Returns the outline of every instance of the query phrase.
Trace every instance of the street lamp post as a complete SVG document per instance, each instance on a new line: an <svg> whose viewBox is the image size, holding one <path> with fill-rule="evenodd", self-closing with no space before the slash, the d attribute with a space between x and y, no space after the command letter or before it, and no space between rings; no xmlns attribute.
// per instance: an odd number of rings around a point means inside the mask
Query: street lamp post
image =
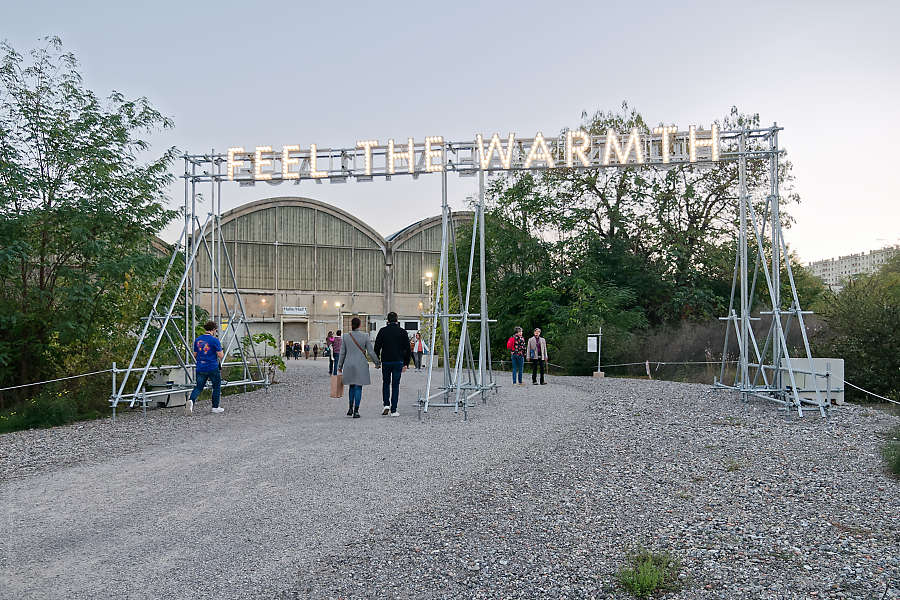
<svg viewBox="0 0 900 600"><path fill-rule="evenodd" d="M342 316L342 310L343 304L339 302L336 301L334 304L338 311L338 325L337 329L343 329Z"/></svg>
<svg viewBox="0 0 900 600"><path fill-rule="evenodd" d="M428 296L428 312L425 314L433 314L433 305L434 299L432 293L433 275L433 271L426 271L424 274L423 280L427 296ZM420 338L424 341L429 335L429 331L427 326L428 320L427 318L420 321ZM433 356L434 348L429 348L429 356Z"/></svg>

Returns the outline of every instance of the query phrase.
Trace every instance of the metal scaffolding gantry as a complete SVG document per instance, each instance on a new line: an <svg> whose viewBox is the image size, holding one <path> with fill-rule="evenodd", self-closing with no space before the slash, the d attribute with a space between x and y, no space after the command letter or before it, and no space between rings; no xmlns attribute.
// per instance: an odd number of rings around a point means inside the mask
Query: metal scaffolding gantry
<svg viewBox="0 0 900 600"><path fill-rule="evenodd" d="M796 286L784 237L779 206L779 130L777 123L769 127L678 131L676 127L658 127L650 134L634 131L622 137L610 130L603 134L567 130L557 137L518 138L509 133L505 146L497 133L486 143L479 133L473 141L451 142L433 135L418 144L410 137L406 145L379 145L376 140L365 140L350 148L284 146L281 150L230 148L227 153L185 155L184 227L127 368L113 368L112 406L146 404L150 397L191 392L196 370L189 343L197 327L198 254L209 257L210 318L229 332L223 345L227 355L250 332L233 265L220 233L222 181L243 185L307 181L341 183L353 178L360 181L404 175L439 175L441 179L442 234L440 260L430 325L431 356L425 389L416 400L421 415L434 407L451 407L467 416L468 409L498 390L491 365L490 324L487 301L485 251L485 172L542 171L555 168L588 169L655 167L665 169L689 163L703 168L722 161L737 161L739 179L739 229L732 286L721 367L714 387L738 391L745 400L752 396L771 400L803 416L804 406L816 408L823 417L830 406L830 373L816 373L806 330ZM463 286L455 225L448 201L447 178L448 172L477 177L478 187L466 279ZM768 161L769 188L762 214L758 214L746 182L748 161ZM251 342L248 347L256 364L240 351L240 361L227 364L244 367L241 380L224 382L222 386L269 385ZM761 348L750 324L763 318L750 316L761 274L768 292L761 315L771 320ZM183 383L157 390L146 390L149 373L165 369L182 371ZM797 369L786 338L792 327L799 327L807 369ZM730 335L735 334L740 358L733 382L725 383ZM211 207L202 223L196 207L197 186L210 184ZM180 255L185 261L175 293L165 290ZM161 346L169 348L178 364L154 366ZM783 307L781 267L787 274L790 290L789 307ZM433 384L436 350L440 348L442 383ZM451 305L450 258L454 263L456 310ZM478 356L474 355L471 325L478 323ZM475 312L472 291L477 271L479 306ZM756 248L751 282L747 248ZM801 389L799 374L812 381L812 389ZM222 272L230 276L231 285L223 285ZM825 379L824 395L819 380Z"/></svg>
<svg viewBox="0 0 900 600"><path fill-rule="evenodd" d="M432 407L452 407L455 412L463 411L464 419L468 418L468 409L477 403L472 401L479 395L485 403L488 392L498 392L498 387L493 375L490 346L490 322L487 305L484 214L484 171L478 171L478 197L474 213L467 276L464 296L460 273L456 233L447 195L447 169L442 172L442 237L439 269L434 294L434 313L428 316L432 321L430 329L432 354L427 371L426 389L417 399L420 417ZM451 312L449 266L451 246L455 265L457 298L460 306L459 312ZM442 384L433 392L433 374L437 346L441 348ZM476 268L478 269L480 305L477 313L470 312L472 305L472 282ZM474 322L479 324L478 360L476 366L469 325ZM453 361L451 361L451 322L461 324Z"/></svg>
<svg viewBox="0 0 900 600"><path fill-rule="evenodd" d="M718 388L738 391L745 401L751 396L773 401L803 417L804 406L814 408L824 417L830 407L830 372L820 373L815 370L804 319L811 311L802 310L781 223L779 192L779 157L778 133L783 129L774 124L769 128L740 130L723 134L723 139L736 140L739 177L739 229L734 273L727 316L721 318L726 324L726 328L720 373L714 384ZM767 158L769 187L763 214L757 214L747 183L747 157ZM764 280L768 294L762 301L766 309L758 313L771 319L761 349L750 322L763 319L751 315L760 274ZM799 330L803 345L802 358L806 363L807 369L796 368L786 336L795 322ZM739 349L738 363L733 382L725 383L730 336L733 330ZM783 266L788 277L790 289L789 306L783 307L781 272ZM755 245L756 255L751 282L748 266L748 246ZM803 382L812 381L812 389L804 389L797 383L804 374ZM750 140L763 147L759 149L747 148Z"/></svg>
<svg viewBox="0 0 900 600"><path fill-rule="evenodd" d="M149 314L146 318L127 367L122 369L113 363L111 405L114 417L119 406L125 404L132 408L137 404L144 409L152 398L180 394L189 395L196 382L196 364L192 351L192 341L199 325L197 318L197 291L201 286L197 265L198 255L207 256L210 266L208 288L211 292L209 317L223 333L222 347L226 357L235 353L238 360L222 363L223 367L241 367L241 378L234 380L222 380L222 387L245 386L268 386L269 380L258 359L253 342L241 347L242 340L251 336L244 306L231 258L221 236L221 190L224 156L211 151L210 155L184 155L184 226L174 248ZM198 185L209 183L210 207L202 221L197 211ZM172 382L153 389L147 389L152 375L160 372L180 374ZM178 364L155 364L162 354ZM167 286L179 269L180 277L174 289ZM230 277L231 285L223 285L223 273ZM180 257L183 261L183 270L177 262Z"/></svg>

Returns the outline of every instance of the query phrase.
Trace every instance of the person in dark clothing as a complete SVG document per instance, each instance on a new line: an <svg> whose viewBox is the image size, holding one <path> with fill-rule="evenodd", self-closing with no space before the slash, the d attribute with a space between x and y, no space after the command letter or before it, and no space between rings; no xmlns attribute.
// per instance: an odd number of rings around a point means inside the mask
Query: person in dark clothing
<svg viewBox="0 0 900 600"><path fill-rule="evenodd" d="M532 363L532 381L533 385L537 385L537 375L539 369L540 371L540 385L545 385L545 367L550 359L547 350L546 339L541 337L541 328L535 328L533 337L528 340L527 345L528 356Z"/></svg>
<svg viewBox="0 0 900 600"><path fill-rule="evenodd" d="M405 330L400 327L398 320L398 316L395 312L391 312L387 315L388 325L378 331L374 346L375 355L380 359L382 367L383 387L383 415L399 416L398 410L399 386L401 375L407 368L411 358L411 350L409 338Z"/></svg>
<svg viewBox="0 0 900 600"><path fill-rule="evenodd" d="M316 361L319 353L319 347L317 343L313 345L313 349L312 349L314 361L315 359Z"/></svg>

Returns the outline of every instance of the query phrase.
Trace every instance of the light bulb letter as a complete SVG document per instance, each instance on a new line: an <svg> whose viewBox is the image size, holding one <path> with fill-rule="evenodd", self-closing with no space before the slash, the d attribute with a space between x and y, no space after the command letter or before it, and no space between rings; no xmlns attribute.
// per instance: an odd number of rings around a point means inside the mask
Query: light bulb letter
<svg viewBox="0 0 900 600"><path fill-rule="evenodd" d="M388 146L388 172L393 175L396 171L396 161L399 159L406 159L409 173L414 173L415 169L414 156L414 143L413 138L408 138L407 151L403 151L399 152L395 150L395 144L393 139L389 139Z"/></svg>
<svg viewBox="0 0 900 600"><path fill-rule="evenodd" d="M433 145L443 147L443 136L429 136L425 138L424 154L425 168L426 172L439 172L443 171L444 167L442 160L443 153L442 149L433 149ZM434 160L438 161L437 165Z"/></svg>
<svg viewBox="0 0 900 600"><path fill-rule="evenodd" d="M235 154L244 153L245 151L243 147L233 147L228 149L227 156L227 174L228 180L234 180L235 172L244 166L244 160L235 159Z"/></svg>
<svg viewBox="0 0 900 600"><path fill-rule="evenodd" d="M255 179L260 180L270 180L272 176L271 171L263 171L263 167L271 167L273 162L272 159L263 159L262 157L263 153L272 153L272 146L255 147L255 164L254 169Z"/></svg>
<svg viewBox="0 0 900 600"><path fill-rule="evenodd" d="M510 169L515 137L515 133L510 133L508 137L507 152L503 153L502 145L498 134L494 133L491 138L487 151L485 153L483 142L483 138L481 134L476 134L476 144L479 154L479 161L482 170L487 170L490 166L494 151L496 150L502 166L505 169Z"/></svg>
<svg viewBox="0 0 900 600"><path fill-rule="evenodd" d="M689 127L689 158L690 162L697 162L697 154L696 149L699 147L711 147L711 161L719 161L719 146L720 142L718 125L713 124L711 128L711 136L708 138L698 139L696 135L696 129L693 125Z"/></svg>
<svg viewBox="0 0 900 600"><path fill-rule="evenodd" d="M586 131L580 129L575 131L569 130L566 135L566 146L565 150L566 166L570 168L574 168L574 157L577 155L582 165L586 167L591 165L587 153L591 148L591 139L589 135ZM581 143L575 144L576 139Z"/></svg>
<svg viewBox="0 0 900 600"><path fill-rule="evenodd" d="M322 178L327 176L327 171L321 171L317 170L317 144L310 144L309 167L309 173L310 177L315 178Z"/></svg>
<svg viewBox="0 0 900 600"><path fill-rule="evenodd" d="M282 179L286 180L291 179L299 179L300 175L298 171L292 171L290 167L299 163L299 159L295 158L290 158L290 153L298 151L300 147L297 145L285 145L282 150L282 158L281 162L282 166Z"/></svg>
<svg viewBox="0 0 900 600"><path fill-rule="evenodd" d="M661 154L663 163L669 163L672 143L672 139L671 136L677 132L677 127L673 126L662 126L654 129L653 133L661 136Z"/></svg>
<svg viewBox="0 0 900 600"><path fill-rule="evenodd" d="M555 168L554 160L549 150L545 140L541 132L537 132L529 151L523 167L527 169L536 161L544 161L549 168Z"/></svg>
<svg viewBox="0 0 900 600"><path fill-rule="evenodd" d="M361 140L357 142L357 147L364 149L364 172L366 176L370 176L372 173L372 148L378 145L378 140Z"/></svg>
<svg viewBox="0 0 900 600"><path fill-rule="evenodd" d="M628 158L633 149L638 164L643 164L644 160L641 148L640 134L637 128L633 128L624 149L621 148L617 135L612 129L607 129L607 138L603 161L604 166L610 164L611 153L615 151L618 164L627 164Z"/></svg>

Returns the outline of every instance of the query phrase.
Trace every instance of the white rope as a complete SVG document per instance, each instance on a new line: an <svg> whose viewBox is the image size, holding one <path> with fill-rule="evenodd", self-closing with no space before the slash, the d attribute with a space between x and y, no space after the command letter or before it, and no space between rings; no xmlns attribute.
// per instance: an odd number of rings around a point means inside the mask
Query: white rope
<svg viewBox="0 0 900 600"><path fill-rule="evenodd" d="M674 362L648 361L640 361L642 362L627 363L623 363L603 365L599 368L608 368L624 366L633 366L637 365L644 366L649 362L649 364L661 365L677 365L700 364L721 364L722 361L696 361ZM724 361L728 363L736 363L739 361Z"/></svg>
<svg viewBox="0 0 900 600"><path fill-rule="evenodd" d="M858 390L875 397L891 403L900 405L900 402L879 395L871 392L853 384L846 380L844 380L844 383Z"/></svg>
<svg viewBox="0 0 900 600"><path fill-rule="evenodd" d="M0 388L0 392L34 386L41 385L48 383L56 382L89 376L99 374L111 372L111 368L106 370L98 371L87 373L66 377L44 381L31 383L20 385Z"/></svg>

